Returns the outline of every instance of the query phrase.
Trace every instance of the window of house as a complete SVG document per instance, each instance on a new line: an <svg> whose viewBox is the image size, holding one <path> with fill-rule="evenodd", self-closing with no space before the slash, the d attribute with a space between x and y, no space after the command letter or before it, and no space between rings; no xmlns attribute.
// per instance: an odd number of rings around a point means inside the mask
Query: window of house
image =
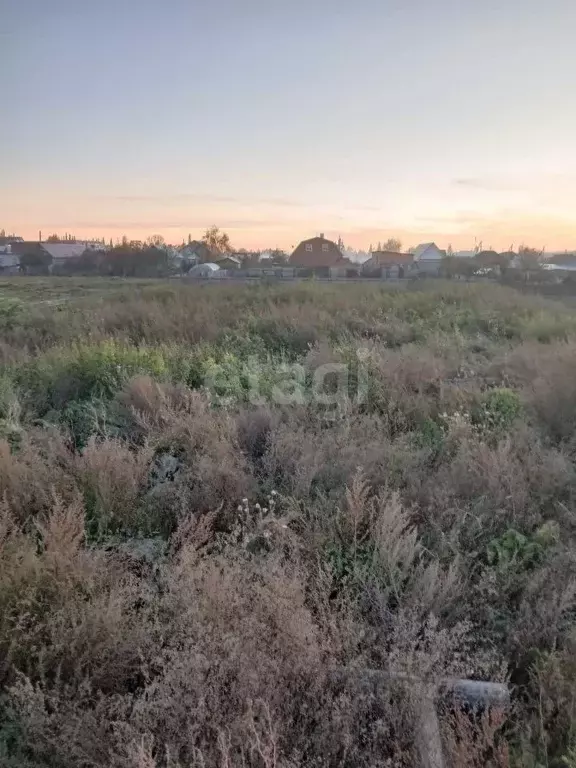
<svg viewBox="0 0 576 768"><path fill-rule="evenodd" d="M324 252L328 252L329 250L329 244L325 243L322 246L323 253Z"/></svg>
<svg viewBox="0 0 576 768"><path fill-rule="evenodd" d="M308 252L312 252L313 250L312 244L308 243L310 244L306 244L306 251Z"/></svg>

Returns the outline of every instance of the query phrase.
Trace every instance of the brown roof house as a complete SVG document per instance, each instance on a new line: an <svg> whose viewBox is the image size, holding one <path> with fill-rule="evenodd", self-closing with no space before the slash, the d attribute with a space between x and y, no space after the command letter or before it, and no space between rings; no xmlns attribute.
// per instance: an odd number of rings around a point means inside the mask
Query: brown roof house
<svg viewBox="0 0 576 768"><path fill-rule="evenodd" d="M290 257L289 262L291 266L306 268L330 268L349 263L336 244L333 241L326 239L322 233L319 237L315 237L301 242L294 251Z"/></svg>
<svg viewBox="0 0 576 768"><path fill-rule="evenodd" d="M373 251L370 258L362 264L362 271L365 273L387 272L391 276L403 276L414 265L414 258L413 254L390 251Z"/></svg>

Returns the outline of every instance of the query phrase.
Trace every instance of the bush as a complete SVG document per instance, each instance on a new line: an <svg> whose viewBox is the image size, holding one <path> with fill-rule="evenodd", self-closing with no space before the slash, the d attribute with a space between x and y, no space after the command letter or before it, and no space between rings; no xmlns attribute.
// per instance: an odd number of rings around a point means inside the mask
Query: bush
<svg viewBox="0 0 576 768"><path fill-rule="evenodd" d="M61 410L72 400L81 401L94 398L111 399L124 383L137 374L146 373L162 378L168 374L168 367L163 350L143 347L133 347L110 340L95 345L87 344L77 344L69 348L56 350L25 365L16 372L17 382L25 394L28 406L38 415L42 416L52 409Z"/></svg>
<svg viewBox="0 0 576 768"><path fill-rule="evenodd" d="M473 415L473 422L479 426L481 430L485 431L489 430L506 431L510 429L521 413L522 406L519 394L509 389L503 388L492 390L485 394Z"/></svg>
<svg viewBox="0 0 576 768"><path fill-rule="evenodd" d="M87 531L90 537L97 540L114 533L130 533L134 535L155 532L154 523L146 519L142 508L142 496L146 488L151 466L152 451L146 447L135 450L131 450L116 439L107 439L99 442L93 436L74 462L78 484L83 491L86 514Z"/></svg>

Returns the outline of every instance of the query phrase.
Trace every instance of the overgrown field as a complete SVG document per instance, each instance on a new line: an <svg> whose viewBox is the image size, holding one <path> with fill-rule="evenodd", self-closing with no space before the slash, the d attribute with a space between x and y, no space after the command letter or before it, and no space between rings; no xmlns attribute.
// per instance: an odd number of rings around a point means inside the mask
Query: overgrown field
<svg viewBox="0 0 576 768"><path fill-rule="evenodd" d="M514 703L506 716L462 717L446 706L442 727L451 767L576 768L576 312L562 305L495 286L417 285L406 290L360 285L229 286L17 278L0 282L0 765L7 768L412 768L419 765L414 745L414 704L421 693L406 677L432 682L451 676L510 682ZM342 667L380 669L397 676L378 696L350 677L346 684L334 672Z"/></svg>

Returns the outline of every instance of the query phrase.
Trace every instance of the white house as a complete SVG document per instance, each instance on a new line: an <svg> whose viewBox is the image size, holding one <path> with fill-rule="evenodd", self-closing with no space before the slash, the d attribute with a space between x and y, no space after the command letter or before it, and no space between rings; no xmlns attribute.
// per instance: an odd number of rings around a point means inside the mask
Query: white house
<svg viewBox="0 0 576 768"><path fill-rule="evenodd" d="M20 263L20 256L16 253L12 253L11 245L0 245L0 274L15 274L19 271Z"/></svg>
<svg viewBox="0 0 576 768"><path fill-rule="evenodd" d="M203 279L215 277L218 272L220 271L220 267L214 263L207 262L197 264L191 268L188 274L190 277Z"/></svg>
<svg viewBox="0 0 576 768"><path fill-rule="evenodd" d="M427 274L438 274L442 264L442 259L446 256L446 252L438 248L435 243L431 242L418 245L414 251L414 262L419 272Z"/></svg>

